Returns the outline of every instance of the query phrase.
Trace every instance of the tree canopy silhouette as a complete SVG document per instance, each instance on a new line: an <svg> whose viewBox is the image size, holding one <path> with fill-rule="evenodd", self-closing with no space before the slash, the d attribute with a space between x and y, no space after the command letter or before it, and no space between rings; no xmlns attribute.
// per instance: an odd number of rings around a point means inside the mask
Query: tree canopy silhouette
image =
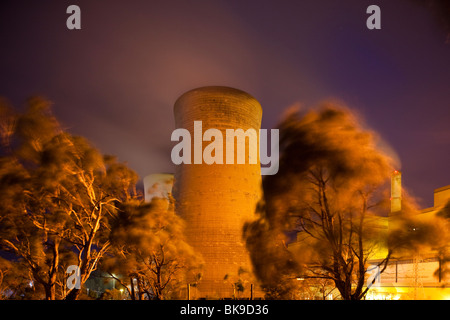
<svg viewBox="0 0 450 320"><path fill-rule="evenodd" d="M19 114L3 101L0 105L0 124L2 151L0 162L0 239L1 249L11 252L26 264L34 282L44 286L46 299L55 299L57 284L60 289L58 298L77 299L80 293L79 289L66 290L65 273L67 266L73 264L79 267L82 284L87 280L92 271L96 269L99 261L111 248L109 236L112 222L117 215L117 204L128 200L135 195L137 175L124 164L120 163L113 156L104 156L85 139L68 133L51 113L50 103L43 98L35 97L28 100L25 112Z"/></svg>
<svg viewBox="0 0 450 320"><path fill-rule="evenodd" d="M322 105L317 109L304 113L294 109L287 112L280 124L280 164L278 174L263 179L264 198L258 210L260 217L257 221L247 224L245 232L255 271L269 295L276 298L289 298L294 287L292 279L319 279L332 281L343 299L356 300L362 299L370 288L366 284L370 262L383 272L394 253L399 254L426 244L437 243L440 235L438 224L418 221L413 215L419 211L413 200L405 195L402 200L404 208L396 229L384 227L382 218L389 214L389 183L391 175L397 165L392 157L382 149L379 138L374 132L364 128L360 119L345 106L330 102ZM285 244L287 231L297 230L297 242L288 249ZM408 227L412 224L422 226L412 233Z"/></svg>
<svg viewBox="0 0 450 320"><path fill-rule="evenodd" d="M127 290L132 300L152 299L159 300L170 298L186 298L178 296L187 283L186 277L190 274L196 277L201 271L202 259L184 239L184 222L181 217L177 216L173 209L173 201L163 198L153 198L150 203L134 200L126 202L120 205L118 218L113 225L110 239L113 246L113 254L104 261L102 268L106 270Z"/></svg>

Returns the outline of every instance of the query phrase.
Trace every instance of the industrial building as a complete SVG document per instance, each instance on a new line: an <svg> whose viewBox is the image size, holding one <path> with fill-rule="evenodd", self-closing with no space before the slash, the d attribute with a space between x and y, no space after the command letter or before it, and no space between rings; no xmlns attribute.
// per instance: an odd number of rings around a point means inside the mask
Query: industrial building
<svg viewBox="0 0 450 320"><path fill-rule="evenodd" d="M174 177L173 194L175 201L175 210L186 222L186 240L204 259L203 273L201 280L190 293L192 299L206 298L211 299L220 299L236 297L254 297L257 293L253 286L252 267L243 236L244 223L255 220L255 207L261 196L261 175L260 161L248 161L240 165L236 159L238 151L234 153L235 161L209 164L203 163L196 158L194 141L202 141L200 155L209 143L204 141L202 137L195 137L194 122L201 121L204 132L213 129L225 136L228 129L247 131L249 129L259 135L262 116L262 109L258 101L250 95L234 88L213 86L195 89L187 92L178 99L174 105L175 127L188 130L193 138L191 142L192 160L189 164L183 163L176 166ZM237 151L245 144L245 154L250 154L250 139L236 140L235 147ZM237 293L236 282L240 284Z"/></svg>
<svg viewBox="0 0 450 320"><path fill-rule="evenodd" d="M235 281L239 278L245 279L246 291L243 297L263 297L263 293L253 286L252 267L242 234L244 224L255 219L255 208L262 195L261 184L260 162L240 164L235 161L231 163L215 163L207 164L197 161L193 151L189 163L182 163L176 166L175 174L155 174L144 178L145 200L150 201L153 196L164 197L171 193L175 200L175 210L186 222L186 238L189 244L202 255L205 262L201 281L195 283L195 289L187 295L193 299L222 299L236 297ZM227 129L254 129L257 133L261 125L262 109L257 100L245 92L227 87L203 87L186 92L174 103L175 127L188 130L195 140L194 121L202 121L203 132L210 129L219 130L225 137ZM442 271L442 261L436 252L429 251L400 259L391 259L385 271L379 275L367 294L366 299L450 299L450 280ZM402 200L401 171L394 171L391 181L391 210L387 217L376 217L376 224L387 232L391 228L402 213ZM434 206L420 210L417 216L421 219L429 219L445 206L450 199L450 185L434 190ZM369 263L374 265L386 255L386 248L381 248ZM200 154L207 144L202 137L197 137L197 141L202 141ZM249 152L249 144L246 140L245 151ZM194 141L190 141L192 151L195 147Z"/></svg>
<svg viewBox="0 0 450 320"><path fill-rule="evenodd" d="M371 254L367 269L367 277L376 280L372 284L365 298L369 300L437 300L450 299L450 276L444 271L443 259L438 252L429 248L420 250L413 253L408 251L396 254L390 259L386 268L382 273L378 273L381 269L376 266L385 259L388 252L388 231L397 231L403 214L402 209L402 173L394 170L391 179L390 213L386 216L374 216L369 218L370 225L379 229L384 238ZM419 221L429 221L446 206L450 198L450 185L434 190L434 203L432 207L420 210L414 217ZM294 252L300 244L302 232L299 232L296 240L289 244L289 248ZM327 298L338 298L338 293L335 289ZM410 226L413 232L415 226ZM312 299L316 297L306 297Z"/></svg>
<svg viewBox="0 0 450 320"><path fill-rule="evenodd" d="M379 277L367 294L366 299L404 299L435 300L450 299L450 278L447 274L443 272L443 261L438 252L431 250L425 250L400 259L391 259L385 271ZM393 227L402 214L402 207L401 203L402 199L401 172L396 170L393 174L391 182L391 212L387 218L380 218L386 228ZM448 185L434 190L434 203L432 207L427 208L420 210L416 217L419 220L426 221L431 219L440 211L444 208L450 199L450 185ZM377 259L370 262L376 265Z"/></svg>

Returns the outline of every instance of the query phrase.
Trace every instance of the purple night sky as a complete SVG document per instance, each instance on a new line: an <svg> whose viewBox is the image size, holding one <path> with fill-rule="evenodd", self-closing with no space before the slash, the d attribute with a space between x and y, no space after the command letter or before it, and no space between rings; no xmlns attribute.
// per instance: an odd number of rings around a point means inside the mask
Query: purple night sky
<svg viewBox="0 0 450 320"><path fill-rule="evenodd" d="M53 110L58 118L73 133L85 136L103 152L117 155L142 177L151 173L172 172L170 135L174 128L173 103L183 93L198 86L221 85L234 87L250 93L263 105L263 128L274 128L285 108L297 103L309 107L329 98L339 99L363 116L367 125L379 133L400 159L404 185L415 195L423 199L422 206L432 206L433 189L450 184L450 41L446 41L448 32L440 21L444 17L417 0L348 0L264 1L260 0L184 1L133 0L129 1L39 1L3 0L0 5L0 94L20 108L31 94L40 94L54 102ZM67 30L66 25L66 7L76 3L81 9L81 30ZM366 7L376 3L381 9L381 30L369 30L366 26Z"/></svg>

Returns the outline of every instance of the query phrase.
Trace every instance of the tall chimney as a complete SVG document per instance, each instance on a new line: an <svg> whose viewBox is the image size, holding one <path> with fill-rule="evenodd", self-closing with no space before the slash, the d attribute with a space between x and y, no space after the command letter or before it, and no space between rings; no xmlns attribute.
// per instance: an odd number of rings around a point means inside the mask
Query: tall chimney
<svg viewBox="0 0 450 320"><path fill-rule="evenodd" d="M401 201L402 197L401 194L402 190L401 181L401 172L396 170L392 173L391 180L391 213L399 212L401 209Z"/></svg>
<svg viewBox="0 0 450 320"><path fill-rule="evenodd" d="M243 227L245 222L255 220L255 207L261 196L261 178L259 156L256 164L247 160L245 164L229 164L225 162L226 149L224 145L223 152L224 160L223 164L214 163L190 164L181 164L176 166L173 194L175 201L175 210L186 222L186 237L189 244L204 257L204 268L202 278L197 286L198 298L228 298L234 295L233 281L238 275L240 269L251 271L251 263L243 236ZM254 129L258 136L262 117L262 108L257 100L245 92L227 87L203 87L186 92L176 101L174 109L176 128L186 128L191 134L191 149L194 154L194 121L202 121L202 132L213 128L220 130L226 142L226 129ZM211 142L202 142L202 151L207 145ZM249 145L247 140L246 144L247 154ZM250 292L250 287L244 292Z"/></svg>

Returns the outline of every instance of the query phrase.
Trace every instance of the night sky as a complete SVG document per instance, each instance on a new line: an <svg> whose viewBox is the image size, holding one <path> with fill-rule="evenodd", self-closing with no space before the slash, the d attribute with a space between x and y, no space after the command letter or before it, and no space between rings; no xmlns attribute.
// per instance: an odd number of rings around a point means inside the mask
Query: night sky
<svg viewBox="0 0 450 320"><path fill-rule="evenodd" d="M150 173L172 172L170 136L174 128L173 104L181 94L196 87L211 85L226 85L246 91L259 100L263 108L263 128L274 128L285 108L299 103L307 108L331 98L341 101L360 114L369 128L376 131L400 160L404 184L412 194L422 198L422 206L432 206L434 189L450 184L450 43L439 13L413 0L350 0L264 1L260 0L186 1L125 0L121 1L15 1L2 0L0 6L0 93L20 109L29 96L35 94L43 95L53 102L54 113L70 132L85 136L104 153L115 154L142 177ZM81 9L81 30L68 30L66 26L66 7L76 3ZM381 30L370 30L366 27L367 7L376 3L381 9Z"/></svg>

